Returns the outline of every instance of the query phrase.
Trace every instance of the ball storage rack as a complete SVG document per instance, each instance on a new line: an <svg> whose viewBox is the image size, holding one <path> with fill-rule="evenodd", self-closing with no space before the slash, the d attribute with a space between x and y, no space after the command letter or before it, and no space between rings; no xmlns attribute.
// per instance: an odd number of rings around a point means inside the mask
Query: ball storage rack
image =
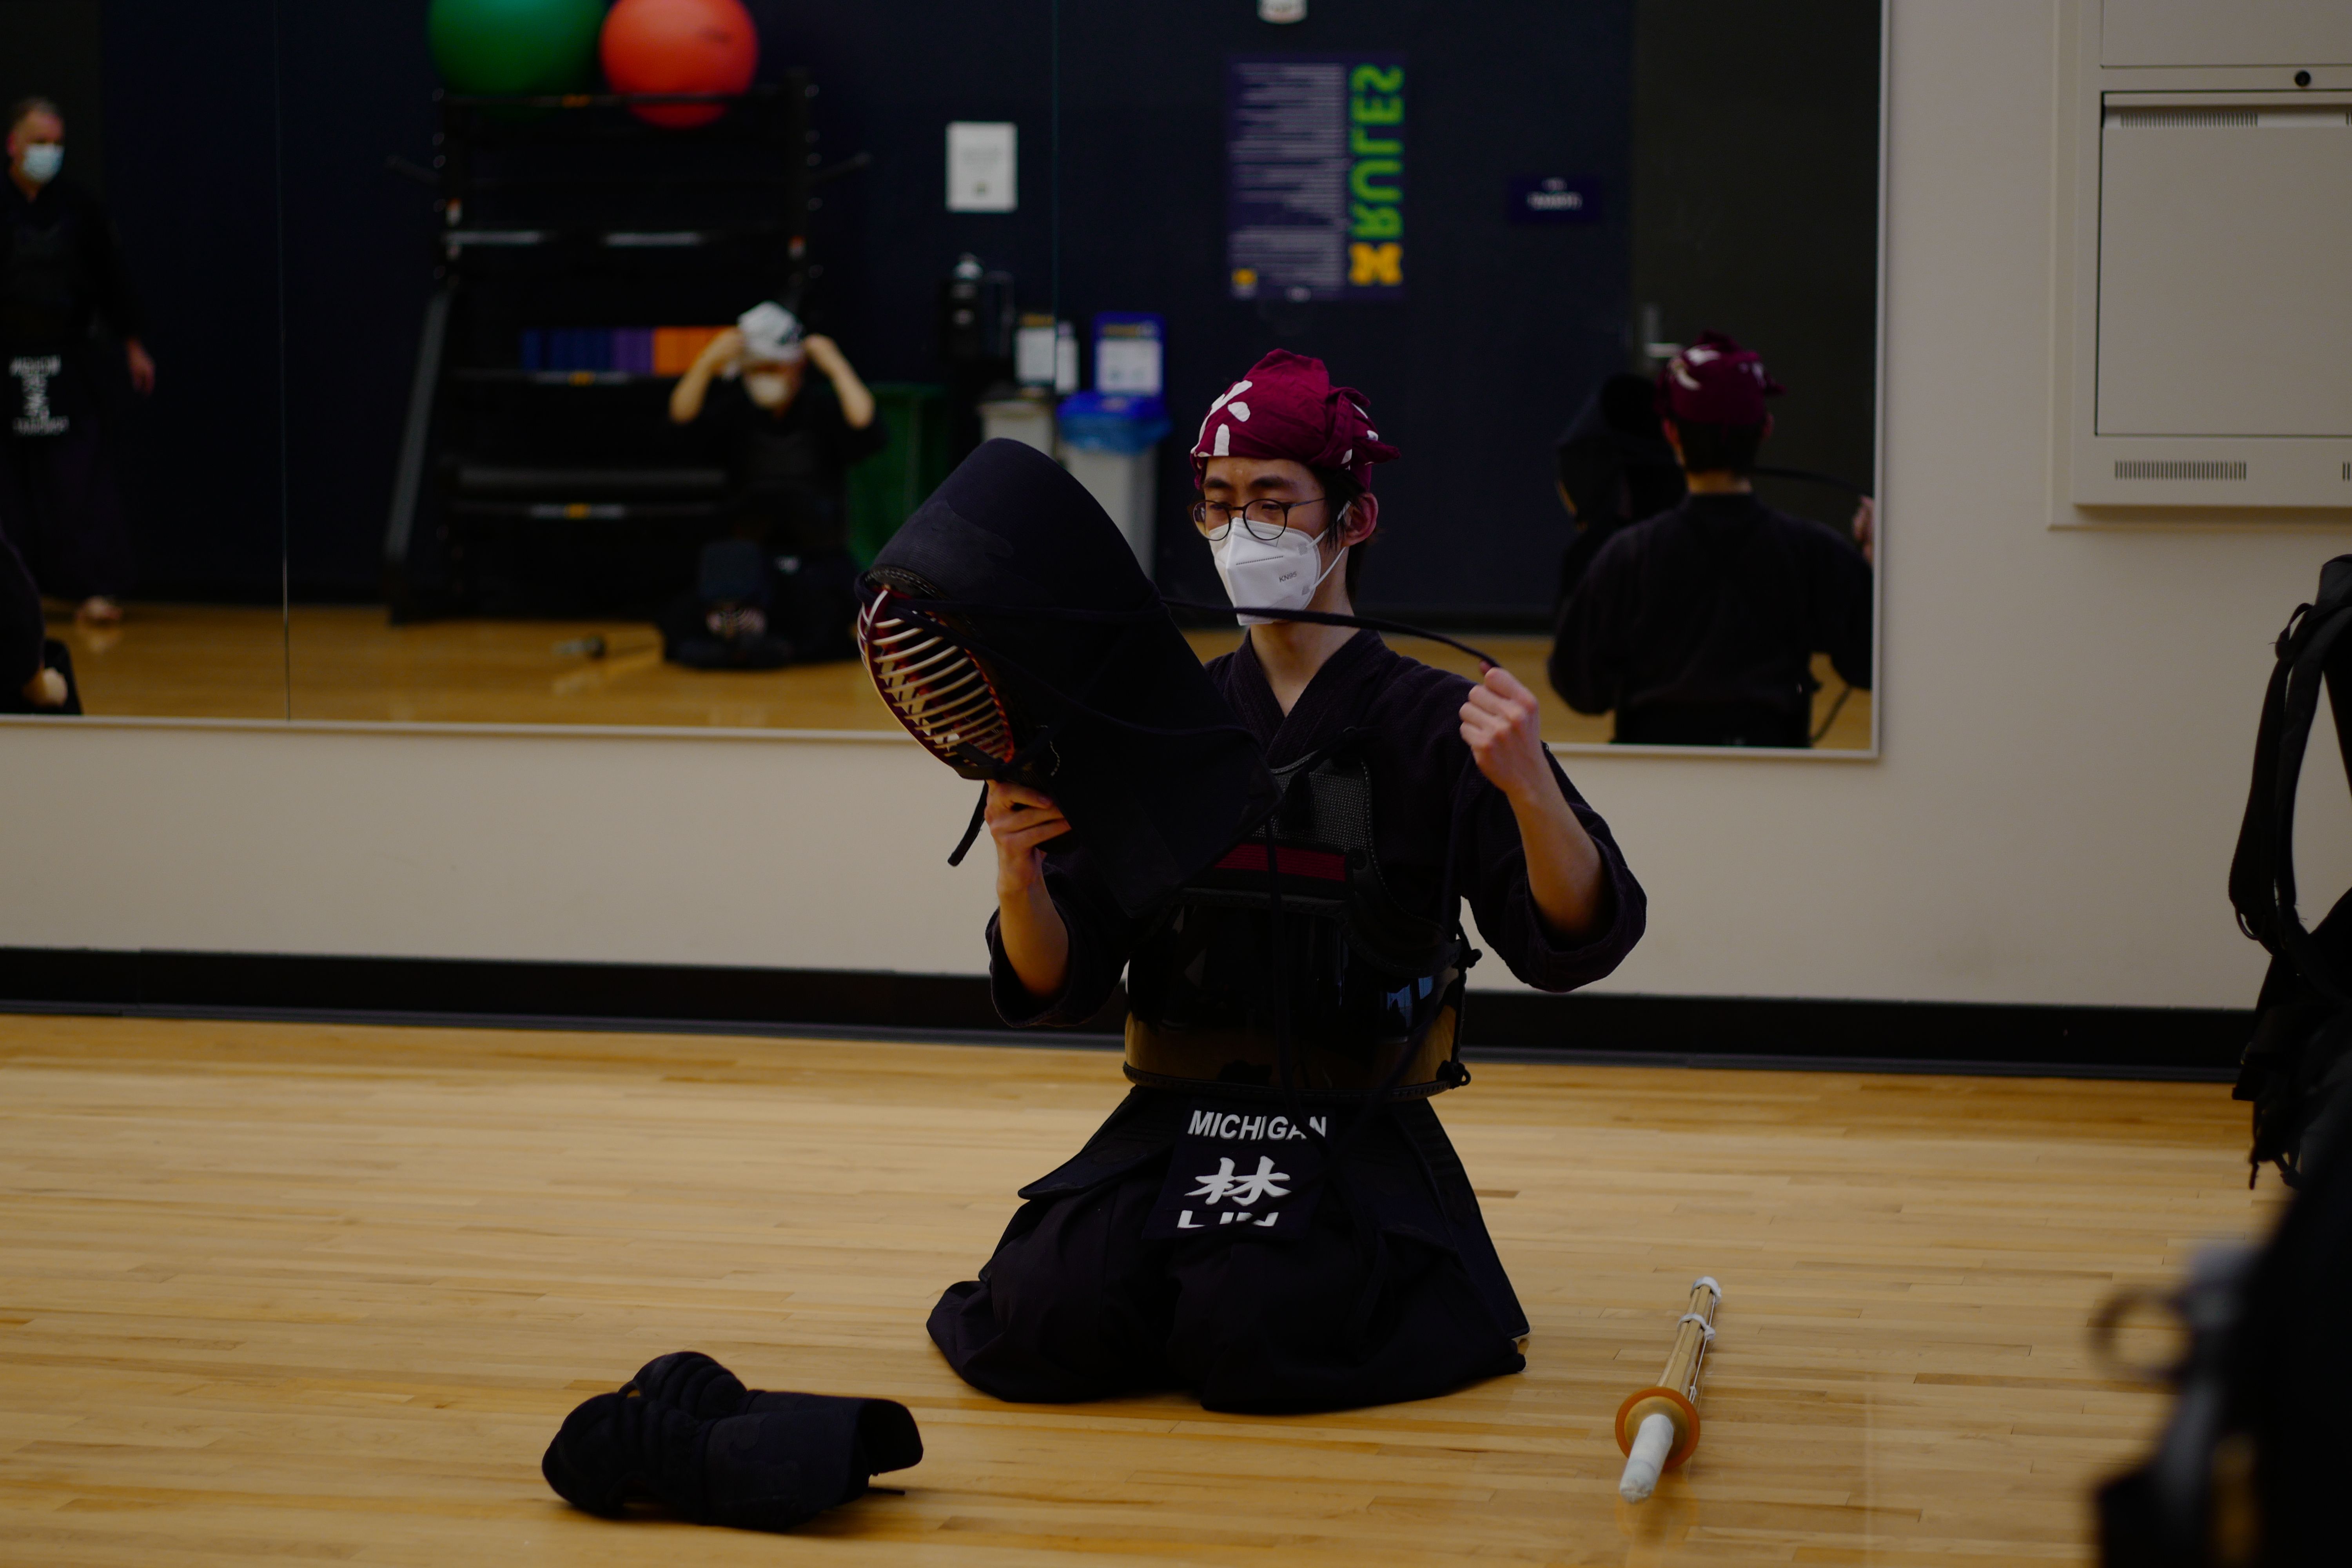
<svg viewBox="0 0 2352 1568"><path fill-rule="evenodd" d="M866 161L822 170L810 110L817 90L802 69L743 93L497 97L436 93L436 221L428 259L433 286L425 310L383 543L384 594L394 622L460 615L594 615L640 612L658 591L691 583L694 551L717 532L726 480L717 450L701 431L670 426L666 405L677 375L636 368L532 368L522 362L526 331L723 325L761 298L799 307L814 276L806 236L818 183ZM709 125L683 130L654 126L630 113L632 105L720 102L726 111Z"/></svg>

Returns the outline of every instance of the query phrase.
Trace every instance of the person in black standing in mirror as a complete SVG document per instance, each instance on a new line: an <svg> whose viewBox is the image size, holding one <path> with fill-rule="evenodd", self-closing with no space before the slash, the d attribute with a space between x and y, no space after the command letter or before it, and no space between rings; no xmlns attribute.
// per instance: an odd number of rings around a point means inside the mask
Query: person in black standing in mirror
<svg viewBox="0 0 2352 1568"><path fill-rule="evenodd" d="M12 107L7 134L8 178L0 184L0 363L9 426L0 436L0 525L47 595L78 599L83 621L108 626L121 619L119 599L130 584L132 564L121 502L100 437L99 371L92 330L100 322L121 342L131 386L143 397L154 387L155 367L142 342L142 324L112 226L97 199L61 176L66 125L55 103L32 97Z"/></svg>
<svg viewBox="0 0 2352 1568"><path fill-rule="evenodd" d="M1653 384L1642 376L1621 372L1611 375L1594 391L1554 445L1558 494L1578 531L1562 558L1559 582L1553 606L1555 616L1574 591L1601 548L1622 528L1675 507L1686 493L1681 466L1661 426Z"/></svg>
<svg viewBox="0 0 2352 1568"><path fill-rule="evenodd" d="M1675 510L1622 529L1601 547L1560 612L1548 674L1559 696L1580 713L1615 712L1614 741L1624 743L1804 748L1811 745L1812 655L1826 652L1838 674L1858 689L1872 682L1872 502L1864 499L1852 540L1826 524L1781 513L1756 500L1751 482L1759 447L1772 428L1765 400L1783 392L1755 353L1712 331L1674 357L1660 374L1656 395L1663 431L1685 471L1689 494Z"/></svg>
<svg viewBox="0 0 2352 1568"><path fill-rule="evenodd" d="M793 313L772 300L754 307L711 342L673 390L668 414L676 424L709 423L728 447L730 538L706 552L696 605L662 618L668 656L686 663L751 668L854 658L856 566L847 549L846 479L851 466L885 447L888 433L871 393L831 338L806 334Z"/></svg>

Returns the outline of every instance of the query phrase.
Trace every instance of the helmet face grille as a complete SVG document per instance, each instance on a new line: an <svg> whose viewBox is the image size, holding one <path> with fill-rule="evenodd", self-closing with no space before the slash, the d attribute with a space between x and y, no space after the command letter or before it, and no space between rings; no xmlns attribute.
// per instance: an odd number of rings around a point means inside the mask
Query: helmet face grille
<svg viewBox="0 0 2352 1568"><path fill-rule="evenodd" d="M861 656L878 692L894 717L933 754L970 777L986 777L1015 753L1015 743L1007 713L985 671L969 652L926 627L900 619L891 612L892 592L885 587L861 608L856 629Z"/></svg>

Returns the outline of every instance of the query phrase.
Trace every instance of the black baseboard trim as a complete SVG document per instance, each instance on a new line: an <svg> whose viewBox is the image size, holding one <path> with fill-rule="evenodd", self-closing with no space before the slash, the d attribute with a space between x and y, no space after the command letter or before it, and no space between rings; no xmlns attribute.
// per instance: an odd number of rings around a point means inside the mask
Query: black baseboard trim
<svg viewBox="0 0 2352 1568"><path fill-rule="evenodd" d="M225 1016L254 1013L458 1018L571 1027L596 1020L646 1029L723 1026L762 1032L810 1026L892 1030L1005 1033L981 976L544 961L355 957L225 952L0 948L0 1007L16 1001L110 1009L207 1009ZM1093 1026L1093 1033L1117 1033L1124 1004Z"/></svg>
<svg viewBox="0 0 2352 1568"><path fill-rule="evenodd" d="M981 976L674 965L0 947L0 1011L412 1025L743 1034L1114 1048L1125 999L1121 995L1076 1031L1012 1031L1001 1025ZM1477 992L1469 1005L1464 1054L1478 1059L2219 1081L2231 1079L2252 1021L2252 1010Z"/></svg>
<svg viewBox="0 0 2352 1568"><path fill-rule="evenodd" d="M1777 1058L1871 1066L1864 1070L1895 1070L1889 1063L1937 1064L1916 1069L2059 1076L2231 1079L2254 1020L2252 1009L2111 1006L1635 994L1507 993L1473 995L1465 1047L1600 1053L1646 1059L1683 1056L1710 1067Z"/></svg>
<svg viewBox="0 0 2352 1568"><path fill-rule="evenodd" d="M0 1015L210 1020L286 1024L674 1035L888 1043L1003 1046L1079 1051L1118 1051L1124 1047L1121 1036L1090 1031L908 1027L879 1022L861 1025L814 1024L785 1021L735 1022L655 1017L629 1018L401 1010L24 1001L0 998Z"/></svg>
<svg viewBox="0 0 2352 1568"><path fill-rule="evenodd" d="M1462 1053L1466 1063L1529 1062L1559 1066L1675 1068L1771 1071L1834 1072L1876 1075L2016 1078L2230 1083L2237 1078L2237 1068L2068 1062L2010 1062L1980 1059L1790 1054L1581 1049L1574 1047L1533 1048L1472 1045L1465 1045Z"/></svg>

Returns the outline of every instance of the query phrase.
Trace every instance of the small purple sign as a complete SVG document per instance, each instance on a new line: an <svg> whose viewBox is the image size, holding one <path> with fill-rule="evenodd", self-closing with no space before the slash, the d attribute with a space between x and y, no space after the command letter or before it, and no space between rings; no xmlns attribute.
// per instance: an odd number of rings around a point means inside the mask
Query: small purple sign
<svg viewBox="0 0 2352 1568"><path fill-rule="evenodd" d="M1553 175L1530 175L1513 178L1509 184L1509 221L1520 224L1580 224L1598 221L1601 215L1601 182L1598 178Z"/></svg>

